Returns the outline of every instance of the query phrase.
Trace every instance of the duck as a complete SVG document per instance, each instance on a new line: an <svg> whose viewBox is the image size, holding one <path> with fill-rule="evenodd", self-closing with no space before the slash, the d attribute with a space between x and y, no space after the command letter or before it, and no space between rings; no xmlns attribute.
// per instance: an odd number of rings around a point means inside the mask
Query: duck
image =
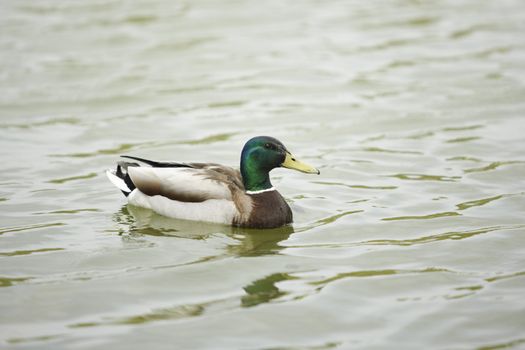
<svg viewBox="0 0 525 350"><path fill-rule="evenodd" d="M281 167L309 174L321 174L318 169L299 160L276 138L268 136L256 136L247 141L241 151L239 169L215 163L191 163L156 161L128 155L120 156L132 161L118 161L115 169L106 170L106 174L109 180L126 196L128 204L152 210L162 216L178 219L210 222L240 227L261 229L281 227L293 223L293 213L287 202L271 183L269 174L271 170Z"/></svg>

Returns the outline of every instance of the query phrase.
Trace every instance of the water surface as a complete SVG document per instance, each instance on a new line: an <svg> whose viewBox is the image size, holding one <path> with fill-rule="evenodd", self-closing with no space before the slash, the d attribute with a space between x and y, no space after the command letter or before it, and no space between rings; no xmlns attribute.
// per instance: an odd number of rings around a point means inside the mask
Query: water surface
<svg viewBox="0 0 525 350"><path fill-rule="evenodd" d="M300 4L275 1L178 2L164 1L3 1L0 5L0 160L0 346L5 348L156 349L516 349L525 347L525 136L525 7L522 1L304 1ZM262 133L279 138L299 157L321 169L320 177L279 169L272 172L274 183L294 210L295 222L291 227L262 231L168 219L128 205L103 174L123 154L178 161L212 161L237 166L241 147L248 138Z"/></svg>

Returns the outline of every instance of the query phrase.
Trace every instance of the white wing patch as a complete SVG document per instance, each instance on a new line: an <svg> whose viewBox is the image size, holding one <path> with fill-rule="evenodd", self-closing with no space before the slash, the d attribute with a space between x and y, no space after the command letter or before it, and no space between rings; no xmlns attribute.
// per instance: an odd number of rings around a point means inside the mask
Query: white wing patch
<svg viewBox="0 0 525 350"><path fill-rule="evenodd" d="M238 213L237 209L233 201L224 199L211 199L201 202L182 202L170 199L160 195L152 196L146 195L139 190L135 188L128 197L128 203L137 206L150 209L161 215L174 218L198 221L204 221L231 225L234 218Z"/></svg>

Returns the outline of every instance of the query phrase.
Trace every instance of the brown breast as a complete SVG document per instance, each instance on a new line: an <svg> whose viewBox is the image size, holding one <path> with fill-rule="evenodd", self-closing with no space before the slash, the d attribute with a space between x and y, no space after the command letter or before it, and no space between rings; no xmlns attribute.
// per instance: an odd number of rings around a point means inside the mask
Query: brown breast
<svg viewBox="0 0 525 350"><path fill-rule="evenodd" d="M247 221L243 223L238 223L240 226L254 228L273 228L282 226L291 223L293 220L292 212L289 206L284 199L279 193L278 191L271 191L250 195L253 202L253 208Z"/></svg>

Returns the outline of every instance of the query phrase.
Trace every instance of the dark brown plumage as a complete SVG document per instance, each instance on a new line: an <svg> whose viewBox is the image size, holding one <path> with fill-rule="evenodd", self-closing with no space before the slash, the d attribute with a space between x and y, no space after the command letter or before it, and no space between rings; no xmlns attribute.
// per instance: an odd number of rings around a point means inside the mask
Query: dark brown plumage
<svg viewBox="0 0 525 350"><path fill-rule="evenodd" d="M251 227L254 228L273 228L282 226L291 223L293 220L293 215L289 206L279 192L275 190L271 191L249 195L252 203L252 209L247 221L238 223L236 222L232 223L237 226Z"/></svg>

